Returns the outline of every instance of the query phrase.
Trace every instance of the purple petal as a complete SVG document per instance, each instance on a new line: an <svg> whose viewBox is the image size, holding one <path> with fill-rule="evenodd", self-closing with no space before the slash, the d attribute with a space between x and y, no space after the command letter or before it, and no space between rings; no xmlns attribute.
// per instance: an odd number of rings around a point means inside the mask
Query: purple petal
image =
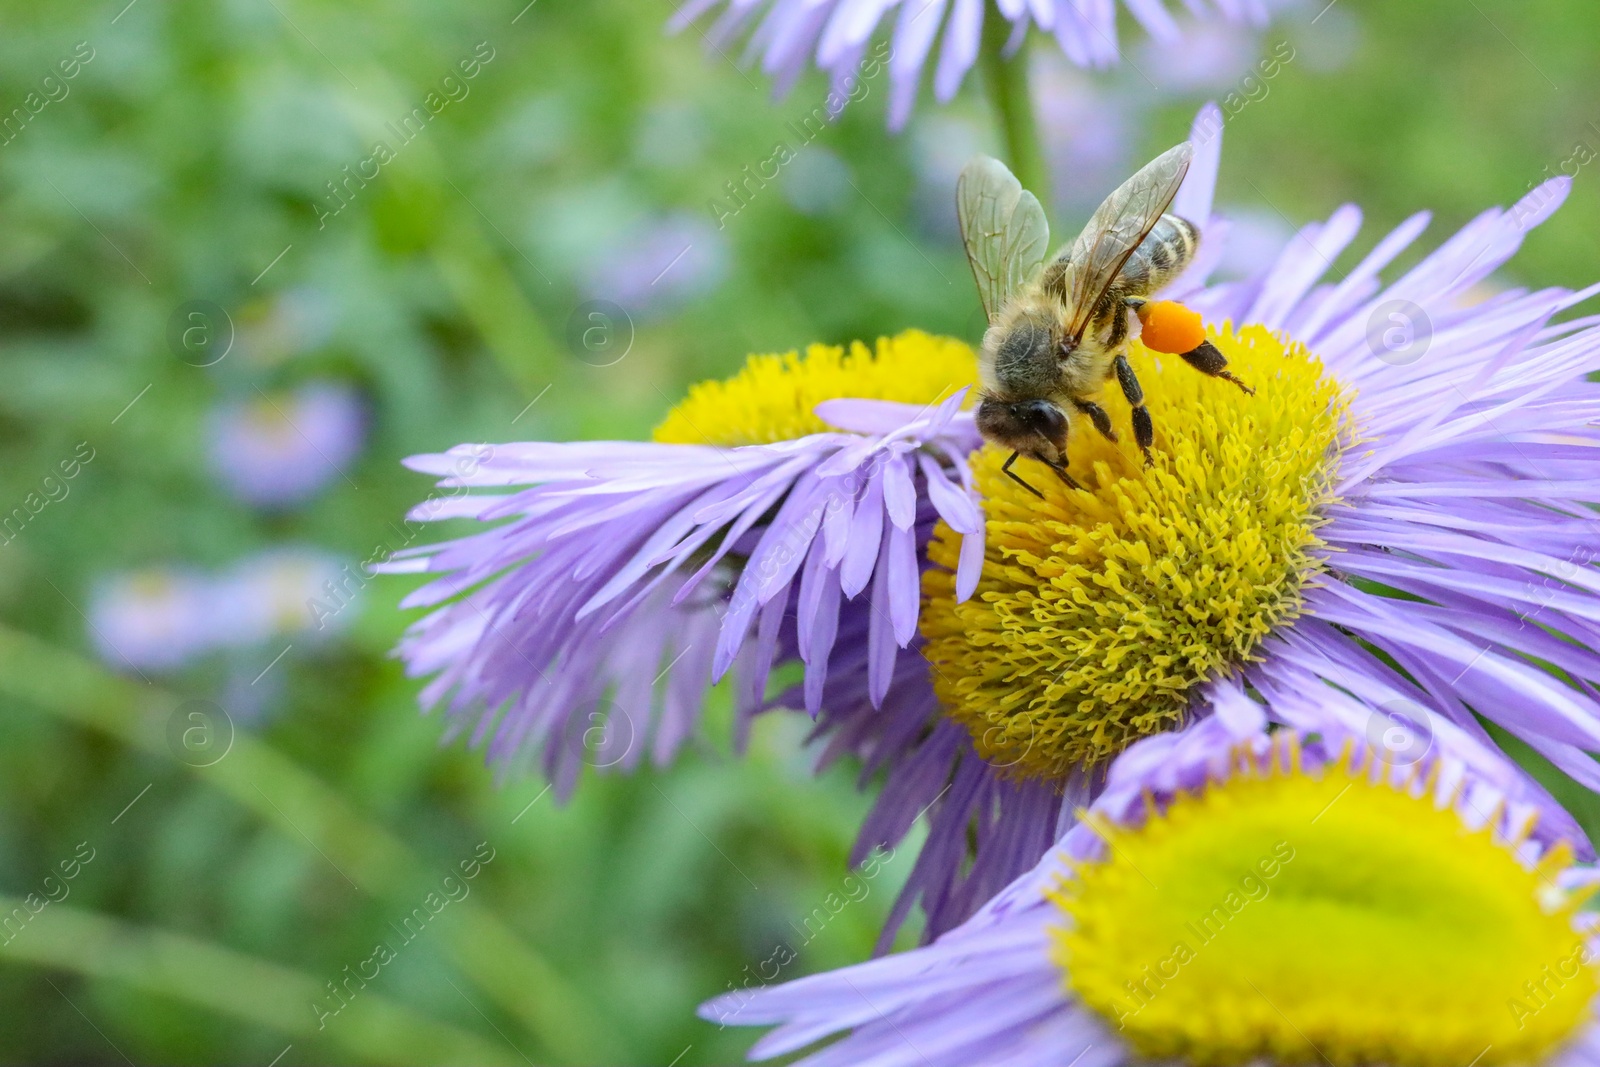
<svg viewBox="0 0 1600 1067"><path fill-rule="evenodd" d="M910 473L902 456L889 456L883 464L880 474L883 486L883 493L886 512L895 527L902 530L909 529L916 520L917 493Z"/></svg>
<svg viewBox="0 0 1600 1067"><path fill-rule="evenodd" d="M879 545L883 524L883 484L880 478L872 478L868 482L852 518L849 541L841 567L841 587L847 597L854 598L866 587L879 553Z"/></svg>
<svg viewBox="0 0 1600 1067"><path fill-rule="evenodd" d="M868 695L874 707L881 706L891 681L897 652L893 622L890 611L892 572L891 553L893 540L892 536L883 540L876 567L870 603L871 609L868 642Z"/></svg>

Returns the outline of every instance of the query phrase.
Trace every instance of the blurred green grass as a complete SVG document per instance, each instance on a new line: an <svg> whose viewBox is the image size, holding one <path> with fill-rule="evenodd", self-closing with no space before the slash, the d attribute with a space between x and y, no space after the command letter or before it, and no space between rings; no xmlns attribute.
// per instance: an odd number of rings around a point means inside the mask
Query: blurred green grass
<svg viewBox="0 0 1600 1067"><path fill-rule="evenodd" d="M715 225L706 203L826 93L814 75L776 104L762 79L663 31L669 4L393 4L234 0L217 4L4 4L0 107L13 108L81 40L95 57L0 153L0 510L19 502L83 439L98 451L71 489L0 550L0 894L25 896L84 840L98 851L58 903L0 951L0 1061L218 1062L304 1062L473 1060L719 1063L738 1059L752 1035L697 1021L694 1005L744 978L843 880L848 846L866 805L846 767L812 780L794 720L761 723L747 759L732 758L715 708L704 738L670 769L588 778L565 808L527 779L496 786L477 754L444 746L388 652L403 626L400 578L370 583L353 628L339 640L285 657L271 714L216 767L196 772L169 758L160 729L177 698L221 699L230 669L267 667L275 648L146 681L94 667L82 611L99 576L152 563L191 562L214 570L269 544L303 541L363 560L429 487L400 458L467 440L641 437L691 380L730 372L742 355L920 327L970 336L976 305L958 248L919 206L919 130L952 117L996 145L975 79L948 109L924 104L906 136L884 134L880 90L817 139L854 185L810 215L770 187L719 231L725 265L711 289L633 311L633 347L616 367L588 366L567 347L568 321L612 256L648 221L685 214ZM1582 0L1341 3L1325 24L1303 11L1280 30L1305 49L1334 24L1356 35L1350 61L1334 72L1292 63L1227 127L1220 199L1301 225L1352 199L1368 212L1360 250L1416 209L1434 210L1433 242L1489 205L1509 203L1600 133L1600 76L1591 59L1600 17ZM347 477L305 508L265 517L228 498L206 472L203 419L216 398L328 375L360 384L375 412L371 441ZM497 850L462 909L448 910L322 1030L306 997L356 962L480 840ZM481 41L496 53L456 101L324 227L314 206L333 180ZM1600 275L1600 203L1589 167L1579 172L1569 206L1530 238L1508 282L1581 286ZM911 850L784 970L790 977L865 957ZM236 352L206 370L179 361L165 339L174 308L200 298L227 308L241 334ZM309 349L273 340L272 317L299 291L327 303L332 332ZM1143 157L1183 136L1200 94L1156 103L1127 151ZM1592 798L1562 793L1592 829L1600 826ZM528 975L546 975L553 991L510 995ZM506 952L481 954L485 931L504 931Z"/></svg>

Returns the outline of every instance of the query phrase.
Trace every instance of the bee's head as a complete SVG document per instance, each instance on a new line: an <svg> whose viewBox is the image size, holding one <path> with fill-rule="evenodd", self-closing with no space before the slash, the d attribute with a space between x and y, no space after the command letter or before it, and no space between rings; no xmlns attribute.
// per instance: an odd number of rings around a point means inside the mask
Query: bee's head
<svg viewBox="0 0 1600 1067"><path fill-rule="evenodd" d="M986 439L1000 446L1056 464L1065 462L1068 427L1066 416L1056 404L1044 399L1008 402L985 396L978 406L975 417L977 427Z"/></svg>

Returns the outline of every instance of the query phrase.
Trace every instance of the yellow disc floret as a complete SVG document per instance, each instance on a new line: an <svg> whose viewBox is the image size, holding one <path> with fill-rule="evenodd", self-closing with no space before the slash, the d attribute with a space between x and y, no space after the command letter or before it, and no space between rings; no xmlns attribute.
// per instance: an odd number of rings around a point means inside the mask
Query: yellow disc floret
<svg viewBox="0 0 1600 1067"><path fill-rule="evenodd" d="M1263 637L1297 615L1305 585L1319 569L1317 528L1330 497L1338 451L1346 435L1346 396L1308 351L1256 326L1209 336L1255 396L1134 343L1130 349L1155 426L1154 467L1146 469L1126 430L1119 445L1097 434L1086 418L1073 421L1068 467L1083 489L1069 489L1037 462L1021 458L1014 467L1045 494L1041 501L1000 472L1007 453L989 447L972 459L987 518L986 561L976 597L958 605L953 589L959 539L941 524L930 546L921 627L937 693L949 714L966 725L983 757L1024 776L1059 777L1076 765L1102 763L1137 738L1181 724L1192 687L1246 660ZM1099 398L1117 427L1129 426L1129 406L1112 389Z"/></svg>
<svg viewBox="0 0 1600 1067"><path fill-rule="evenodd" d="M1588 1020L1600 981L1572 917L1582 899L1556 889L1551 876L1572 859L1566 847L1551 849L1537 867L1524 866L1490 828L1470 831L1453 808L1439 806L1420 781L1397 787L1345 762L1314 772L1258 765L1176 802L1135 830L1095 824L1109 842L1105 861L1080 864L1054 897L1067 922L1052 935L1068 988L1103 1017L1144 1057L1207 1067L1247 1063L1460 1067L1539 1062Z"/></svg>
<svg viewBox="0 0 1600 1067"><path fill-rule="evenodd" d="M798 352L750 356L744 368L730 379L708 381L696 384L653 432L655 442L709 444L728 447L774 443L834 429L813 413L817 403L838 398L877 399L919 404L935 403L962 387L977 383L976 357L971 347L960 341L909 329L893 338L879 338L874 351L858 341L846 347L812 344L803 356Z"/></svg>

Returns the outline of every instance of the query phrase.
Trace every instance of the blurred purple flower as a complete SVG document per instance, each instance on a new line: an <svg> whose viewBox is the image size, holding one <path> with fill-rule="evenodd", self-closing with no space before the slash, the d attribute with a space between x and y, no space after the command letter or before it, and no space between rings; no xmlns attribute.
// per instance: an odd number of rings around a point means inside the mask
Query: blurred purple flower
<svg viewBox="0 0 1600 1067"><path fill-rule="evenodd" d="M795 156L782 173L779 189L786 200L795 210L807 215L818 216L838 210L853 192L850 166L836 153L822 145L814 144Z"/></svg>
<svg viewBox="0 0 1600 1067"><path fill-rule="evenodd" d="M101 584L92 595L88 613L90 631L101 658L112 666L163 671L183 667L213 647L213 602L211 585L203 575L188 569L155 567L114 576Z"/></svg>
<svg viewBox="0 0 1600 1067"><path fill-rule="evenodd" d="M1039 56L1034 63L1034 99L1047 166L1052 177L1055 202L1078 217L1087 217L1107 192L1115 187L1126 177L1133 152L1135 130L1146 125L1138 120L1134 95L1097 85L1094 78L1054 56Z"/></svg>
<svg viewBox="0 0 1600 1067"><path fill-rule="evenodd" d="M713 224L699 214L677 213L641 226L628 237L615 243L608 254L594 260L587 272L586 290L589 296L614 301L632 314L643 316L659 313L711 291L725 277L728 254L726 240Z"/></svg>
<svg viewBox="0 0 1600 1067"><path fill-rule="evenodd" d="M1235 280L1256 275L1262 263L1275 261L1294 235L1293 229L1275 212L1258 208L1224 208L1228 228L1226 247L1215 269L1221 279Z"/></svg>
<svg viewBox="0 0 1600 1067"><path fill-rule="evenodd" d="M1183 47L1173 48L1155 40L1142 43L1138 50L1138 65L1162 92L1176 94L1225 92L1252 70L1260 52L1260 34L1257 26L1231 22L1186 20L1182 30Z"/></svg>
<svg viewBox="0 0 1600 1067"><path fill-rule="evenodd" d="M705 34L708 48L720 53L748 31L747 52L774 81L778 95L786 94L811 61L831 76L830 112L879 72L880 57L867 55L870 40L886 15L898 8L887 58L890 86L889 125L899 130L909 118L934 42L943 35L934 76L935 99L946 103L953 97L978 56L987 6L983 0L688 0L668 23L673 31L681 30L712 10L722 10ZM1088 4L1069 0L997 0L998 14L1008 22L1009 45L1015 47L1033 26L1053 34L1066 57L1080 67L1103 68L1118 62L1117 15L1121 6L1156 40L1170 44L1182 37L1179 25L1160 0L1101 0ZM1262 22L1268 7L1262 0L1188 0L1193 14L1244 22Z"/></svg>
<svg viewBox="0 0 1600 1067"><path fill-rule="evenodd" d="M215 650L255 646L275 636L325 633L347 624L351 616L343 612L364 582L330 554L314 549L293 546L268 549L246 557L222 575L209 575L192 568L157 567L108 578L94 593L89 611L89 628L101 657L114 666L165 671L178 669Z"/></svg>
<svg viewBox="0 0 1600 1067"><path fill-rule="evenodd" d="M349 386L332 382L313 382L288 393L220 403L210 416L208 430L210 463L221 484L242 501L263 508L283 508L306 502L338 476L363 447L366 430L366 413L360 395Z"/></svg>
<svg viewBox="0 0 1600 1067"><path fill-rule="evenodd" d="M974 156L992 149L980 124L954 113L936 113L919 122L909 135L909 147L916 174L915 205L922 230L952 242L960 242L959 222L951 209L960 172ZM975 322L966 334L979 337L988 322Z"/></svg>

